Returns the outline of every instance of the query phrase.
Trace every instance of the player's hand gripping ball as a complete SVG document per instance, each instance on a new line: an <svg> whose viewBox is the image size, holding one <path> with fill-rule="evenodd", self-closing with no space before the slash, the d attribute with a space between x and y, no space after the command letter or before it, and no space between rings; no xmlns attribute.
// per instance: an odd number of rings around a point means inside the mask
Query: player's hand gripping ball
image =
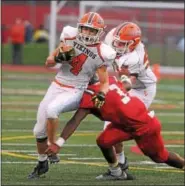
<svg viewBox="0 0 185 186"><path fill-rule="evenodd" d="M62 63L64 61L70 61L75 55L75 51L73 47L71 46L63 45L65 46L63 46L58 49L58 53L56 55L54 59L56 63Z"/></svg>

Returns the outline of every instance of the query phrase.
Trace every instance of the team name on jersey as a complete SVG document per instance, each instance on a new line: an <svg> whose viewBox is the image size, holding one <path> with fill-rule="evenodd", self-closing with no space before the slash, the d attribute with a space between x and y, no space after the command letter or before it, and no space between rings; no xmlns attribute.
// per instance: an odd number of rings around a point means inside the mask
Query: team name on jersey
<svg viewBox="0 0 185 186"><path fill-rule="evenodd" d="M83 52L85 54L93 59L95 59L97 55L95 54L90 50L82 45L79 44L74 41L74 47L79 50Z"/></svg>

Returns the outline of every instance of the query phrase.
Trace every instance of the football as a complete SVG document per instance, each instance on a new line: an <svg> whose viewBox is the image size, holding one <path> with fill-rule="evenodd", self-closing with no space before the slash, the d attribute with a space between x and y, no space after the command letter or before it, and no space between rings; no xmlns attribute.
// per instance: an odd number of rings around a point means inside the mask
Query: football
<svg viewBox="0 0 185 186"><path fill-rule="evenodd" d="M55 61L58 63L61 63L63 61L70 61L75 55L75 51L73 47L71 46L64 45L59 48L57 53L55 57Z"/></svg>

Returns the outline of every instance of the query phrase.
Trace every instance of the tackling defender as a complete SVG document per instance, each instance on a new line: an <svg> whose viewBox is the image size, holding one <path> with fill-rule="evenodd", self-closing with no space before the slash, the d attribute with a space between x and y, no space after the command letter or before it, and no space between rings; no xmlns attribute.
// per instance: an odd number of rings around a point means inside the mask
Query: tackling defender
<svg viewBox="0 0 185 186"><path fill-rule="evenodd" d="M76 28L69 26L64 27L60 37L61 42L58 47L47 59L45 64L48 68L56 65L57 62L62 64L59 71L55 77L54 81L52 82L39 106L37 114L37 120L33 131L36 139L38 154L38 163L33 172L27 178L36 178L48 171L48 157L45 151L48 146L47 142L54 143L59 122L58 118L60 113L72 111L77 109L84 91L87 87L90 80L96 72L100 80L101 85L97 94L94 99L95 106L99 107L107 92L109 83L108 78L107 66L112 65L116 55L116 52L109 46L100 42L100 38L104 31L105 26L103 18L97 13L93 12L89 12L84 15L79 22Z"/></svg>
<svg viewBox="0 0 185 186"><path fill-rule="evenodd" d="M144 45L141 41L142 34L140 29L138 25L132 22L124 22L111 30L105 37L105 43L115 49L117 53L117 56L114 65L115 70L119 75L125 85L129 91L130 96L136 96L145 104L146 108L149 108L155 97L156 93L156 83L157 79L155 75L152 71L149 65L149 61L147 52ZM125 157L123 149L123 144L121 143L114 146L116 150L118 159L121 164L123 169L128 169L128 163ZM106 121L104 125L104 130L110 122Z"/></svg>
<svg viewBox="0 0 185 186"><path fill-rule="evenodd" d="M128 180L129 178L127 172L123 171L120 166L117 159L115 151L113 147L114 145L123 141L133 140L134 139L139 147L143 153L157 163L165 163L170 166L184 170L185 166L184 159L177 154L169 151L165 148L162 136L161 135L161 125L157 117L152 114L146 108L143 102L136 97L129 95L123 86L122 82L117 81L115 77L110 77L109 82L109 91L106 95L105 102L99 110L94 105L92 101L93 97L95 96L99 89L100 84L98 83L88 86L88 88L84 93L79 108L74 115L70 120L65 126L59 138L55 143L48 147L46 153L50 154L54 154L58 153L60 149L68 138L72 135L78 126L81 122L88 114L92 114L102 120L112 121L112 123L106 127L106 128L97 138L97 143L109 165L108 172L95 178L101 180Z"/></svg>

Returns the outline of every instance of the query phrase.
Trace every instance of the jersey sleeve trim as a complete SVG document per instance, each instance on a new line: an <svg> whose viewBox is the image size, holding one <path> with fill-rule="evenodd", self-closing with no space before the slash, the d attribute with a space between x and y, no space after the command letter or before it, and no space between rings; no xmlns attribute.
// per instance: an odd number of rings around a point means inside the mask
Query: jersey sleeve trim
<svg viewBox="0 0 185 186"><path fill-rule="evenodd" d="M73 40L77 38L75 37L71 37L73 38L64 38L65 42L67 40Z"/></svg>

